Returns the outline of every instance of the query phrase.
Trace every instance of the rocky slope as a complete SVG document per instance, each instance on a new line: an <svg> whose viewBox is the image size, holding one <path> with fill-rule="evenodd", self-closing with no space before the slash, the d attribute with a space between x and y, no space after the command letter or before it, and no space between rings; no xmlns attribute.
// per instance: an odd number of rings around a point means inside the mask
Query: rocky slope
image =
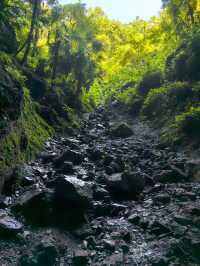
<svg viewBox="0 0 200 266"><path fill-rule="evenodd" d="M82 128L79 133L71 136L57 137L48 140L43 151L36 160L14 170L4 187L4 194L1 198L0 223L0 265L20 265L24 266L33 265L47 266L54 265L121 265L153 265L194 266L200 264L200 209L200 185L192 179L195 166L198 162L189 160L186 155L165 147L160 143L156 133L139 121L133 120L122 113L115 107L111 105L110 110L100 108L95 112L85 116Z"/></svg>

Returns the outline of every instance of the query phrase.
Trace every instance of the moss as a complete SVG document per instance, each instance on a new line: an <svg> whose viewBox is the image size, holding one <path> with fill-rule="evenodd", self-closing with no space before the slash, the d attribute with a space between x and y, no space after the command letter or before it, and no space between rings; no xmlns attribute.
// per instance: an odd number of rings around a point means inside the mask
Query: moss
<svg viewBox="0 0 200 266"><path fill-rule="evenodd" d="M35 153L38 149L40 149L46 139L53 134L53 130L37 113L35 109L34 103L32 102L30 97L29 92L26 88L24 91L24 106L22 116L22 127L28 139L27 152L27 153L31 155Z"/></svg>
<svg viewBox="0 0 200 266"><path fill-rule="evenodd" d="M179 131L183 133L186 136L200 136L200 107L191 107L188 111L176 116L176 125Z"/></svg>
<svg viewBox="0 0 200 266"><path fill-rule="evenodd" d="M28 89L24 89L24 95L22 111L21 115L19 120L11 123L11 130L9 134L0 141L0 170L17 164L23 161L31 159L43 145L46 139L52 135L54 131L36 112L34 104L31 100Z"/></svg>

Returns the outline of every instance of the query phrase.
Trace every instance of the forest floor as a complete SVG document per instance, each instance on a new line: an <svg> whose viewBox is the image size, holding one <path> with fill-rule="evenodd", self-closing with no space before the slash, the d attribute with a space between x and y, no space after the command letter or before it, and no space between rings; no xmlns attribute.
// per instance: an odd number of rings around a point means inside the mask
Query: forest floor
<svg viewBox="0 0 200 266"><path fill-rule="evenodd" d="M158 134L140 121L134 120L113 106L108 110L100 108L93 113L86 115L81 130L75 136L56 137L48 140L43 151L36 160L16 169L6 186L0 204L0 232L2 236L0 242L0 265L41 266L60 265L121 266L125 265L188 266L200 265L200 183L192 181L191 174L193 167L193 163L185 154L164 146L159 141Z"/></svg>

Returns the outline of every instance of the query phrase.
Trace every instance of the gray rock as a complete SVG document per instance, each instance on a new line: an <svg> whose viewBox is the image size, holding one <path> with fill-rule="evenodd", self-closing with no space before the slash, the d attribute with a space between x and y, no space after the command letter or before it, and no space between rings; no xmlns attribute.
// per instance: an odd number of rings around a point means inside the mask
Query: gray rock
<svg viewBox="0 0 200 266"><path fill-rule="evenodd" d="M0 233L2 236L7 235L13 235L19 233L21 230L22 232L23 227L22 223L19 222L14 218L6 211L4 210L0 210Z"/></svg>

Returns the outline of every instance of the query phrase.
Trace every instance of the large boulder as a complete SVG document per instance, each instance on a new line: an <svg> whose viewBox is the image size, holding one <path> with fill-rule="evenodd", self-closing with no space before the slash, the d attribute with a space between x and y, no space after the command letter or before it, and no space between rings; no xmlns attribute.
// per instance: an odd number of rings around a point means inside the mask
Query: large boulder
<svg viewBox="0 0 200 266"><path fill-rule="evenodd" d="M64 176L64 178L60 178L57 183L55 188L54 201L55 212L58 219L66 225L74 225L78 224L84 220L84 216L85 212L91 205L93 194L92 187L91 183L80 180L73 176Z"/></svg>
<svg viewBox="0 0 200 266"><path fill-rule="evenodd" d="M129 137L133 135L133 131L131 127L125 123L120 123L120 124L113 126L110 131L110 135L113 137L118 138L125 138Z"/></svg>
<svg viewBox="0 0 200 266"><path fill-rule="evenodd" d="M134 198L138 196L143 190L145 185L145 179L143 175L139 172L125 172L123 173L119 173L108 176L106 176L106 182L109 189L112 195L115 197L124 199L125 198Z"/></svg>

